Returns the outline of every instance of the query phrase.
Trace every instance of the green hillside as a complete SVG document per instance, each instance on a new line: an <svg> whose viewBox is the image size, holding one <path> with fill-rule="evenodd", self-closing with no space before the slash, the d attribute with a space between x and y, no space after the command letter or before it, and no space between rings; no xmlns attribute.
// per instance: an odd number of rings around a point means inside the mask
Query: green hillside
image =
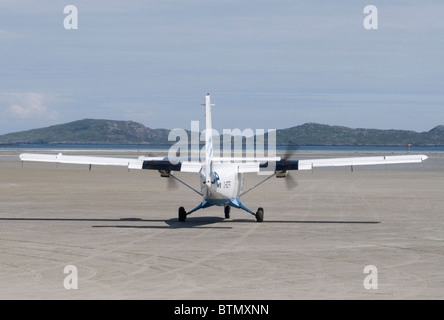
<svg viewBox="0 0 444 320"><path fill-rule="evenodd" d="M146 127L140 123L129 121L97 120L95 119L85 119L68 123L43 128L8 134L0 136L0 143L5 144L53 144L57 143L74 144L80 143L81 144L161 144L168 140L169 129L151 129Z"/></svg>
<svg viewBox="0 0 444 320"><path fill-rule="evenodd" d="M369 145L404 146L408 144L412 144L417 146L438 145L444 145L444 126L438 126L427 132L418 133L414 131L400 130L357 129L340 126L332 126L313 123L307 123L302 125L282 130L277 130L277 143L283 145Z"/></svg>

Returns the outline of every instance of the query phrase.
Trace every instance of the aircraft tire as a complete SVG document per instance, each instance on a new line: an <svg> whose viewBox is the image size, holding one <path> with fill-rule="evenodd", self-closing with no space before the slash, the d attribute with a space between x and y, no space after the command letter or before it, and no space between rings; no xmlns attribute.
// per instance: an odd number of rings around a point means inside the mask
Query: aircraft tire
<svg viewBox="0 0 444 320"><path fill-rule="evenodd" d="M180 222L185 222L187 214L184 208L185 207L180 207L178 211L178 217Z"/></svg>
<svg viewBox="0 0 444 320"><path fill-rule="evenodd" d="M257 223L258 222L263 222L264 214L264 212L263 208L259 207L261 208L258 208L258 209L255 216L256 216Z"/></svg>
<svg viewBox="0 0 444 320"><path fill-rule="evenodd" d="M228 206L224 206L224 210L225 218L228 219L230 218L230 215L231 207L227 205Z"/></svg>

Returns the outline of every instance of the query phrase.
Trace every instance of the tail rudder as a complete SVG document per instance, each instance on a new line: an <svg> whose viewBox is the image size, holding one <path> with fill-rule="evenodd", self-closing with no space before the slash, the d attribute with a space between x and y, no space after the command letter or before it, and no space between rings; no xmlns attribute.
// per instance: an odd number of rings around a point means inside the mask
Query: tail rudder
<svg viewBox="0 0 444 320"><path fill-rule="evenodd" d="M205 144L206 143L205 147L206 149L206 159L205 159L207 164L211 163L213 156L213 149L212 128L211 107L215 104L211 104L210 97L209 93L208 92L205 98L206 126Z"/></svg>

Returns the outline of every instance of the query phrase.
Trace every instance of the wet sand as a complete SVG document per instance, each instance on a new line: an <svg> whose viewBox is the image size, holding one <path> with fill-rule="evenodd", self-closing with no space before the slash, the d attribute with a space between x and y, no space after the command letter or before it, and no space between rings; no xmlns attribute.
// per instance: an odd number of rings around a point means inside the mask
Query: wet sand
<svg viewBox="0 0 444 320"><path fill-rule="evenodd" d="M430 158L421 165L404 165L363 167L324 169L291 173L298 186L287 191L284 179L272 179L243 197L244 204L254 211L263 206L265 213L264 223L257 223L254 217L243 211L232 208L231 219L223 219L223 207L208 208L190 215L185 223L177 222L177 208L183 205L188 211L200 202L200 197L182 185L168 190L168 181L155 172L93 166L90 172L87 166L26 163L22 166L15 151L0 151L0 299L444 299L444 153L428 154ZM66 265L75 265L78 271L78 290L67 290L64 286ZM377 268L378 289L366 289L364 268L370 264ZM364 156L369 154L300 153L301 158ZM256 184L263 177L248 173L245 178L245 189ZM194 186L198 186L198 175L178 173L179 177ZM125 156L140 153L123 151ZM100 150L96 155L105 155Z"/></svg>

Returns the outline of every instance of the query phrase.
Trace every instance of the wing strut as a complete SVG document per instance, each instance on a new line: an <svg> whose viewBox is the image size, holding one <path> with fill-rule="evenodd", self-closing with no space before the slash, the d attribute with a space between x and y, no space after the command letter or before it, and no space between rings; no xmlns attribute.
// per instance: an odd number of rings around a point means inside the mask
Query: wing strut
<svg viewBox="0 0 444 320"><path fill-rule="evenodd" d="M180 179L175 176L171 173L169 173L169 177L173 178L181 183L198 194L201 196L203 196L203 194Z"/></svg>
<svg viewBox="0 0 444 320"><path fill-rule="evenodd" d="M242 193L241 193L239 197L240 197L251 191L271 178L275 176L276 176L277 172L274 172L274 173L263 180L257 184L246 191Z"/></svg>

